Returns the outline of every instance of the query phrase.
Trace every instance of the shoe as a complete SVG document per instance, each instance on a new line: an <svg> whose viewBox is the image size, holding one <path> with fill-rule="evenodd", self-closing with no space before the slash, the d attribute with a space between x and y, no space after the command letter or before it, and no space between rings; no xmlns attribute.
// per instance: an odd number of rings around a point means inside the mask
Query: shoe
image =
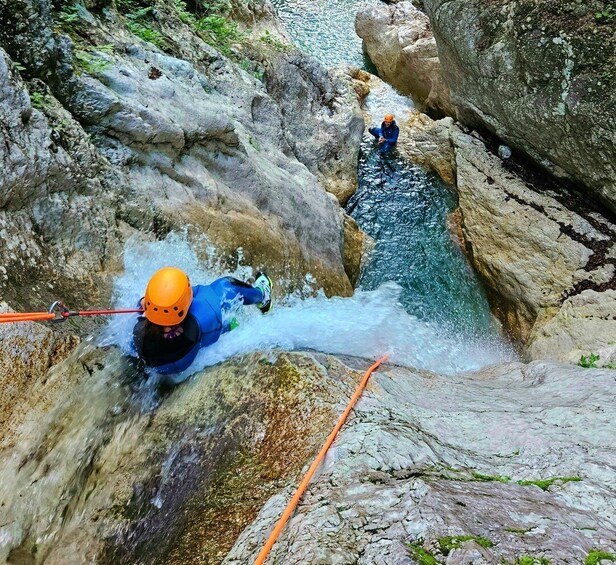
<svg viewBox="0 0 616 565"><path fill-rule="evenodd" d="M271 279L264 273L258 271L257 277L253 286L260 289L263 292L264 298L262 302L255 305L265 314L272 309L273 304L272 295L272 287L273 285Z"/></svg>

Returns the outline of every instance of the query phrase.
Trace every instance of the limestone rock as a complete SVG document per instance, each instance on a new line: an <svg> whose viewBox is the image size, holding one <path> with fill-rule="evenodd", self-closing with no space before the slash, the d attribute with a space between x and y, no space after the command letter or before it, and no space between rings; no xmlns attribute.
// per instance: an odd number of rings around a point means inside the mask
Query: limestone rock
<svg viewBox="0 0 616 565"><path fill-rule="evenodd" d="M338 204L324 191L324 185L344 199L355 187L357 154L362 125L349 80L331 73L292 50L279 51L254 38L250 54L271 88L206 44L178 15L175 3L162 3L150 23L167 39L168 54L132 34L114 3L102 10L81 7L72 25L80 32L77 44L70 39L56 9L48 0L33 0L0 5L0 21L15 28L15 34L0 33L0 43L11 54L0 53L0 118L6 125L0 146L2 198L0 256L7 271L0 273L0 295L15 307L44 307L58 297L81 307L108 304L111 276L118 271L125 238L140 230L163 238L169 231L186 229L197 237L206 235L224 260L232 261L241 246L245 261L289 282L289 290L302 283L309 272L328 294L350 295L352 287L345 271L345 226ZM270 21L274 13L268 1L230 7L245 26L259 18ZM27 85L21 80L16 63L29 78Z"/></svg>
<svg viewBox="0 0 616 565"><path fill-rule="evenodd" d="M383 4L369 5L359 12L356 19L356 32L363 40L365 49L382 77L404 94L410 94L422 107L453 115L455 111L451 103L448 89L443 82L436 42L432 34L429 18L408 0L391 5Z"/></svg>
<svg viewBox="0 0 616 565"><path fill-rule="evenodd" d="M137 367L113 349L103 350L85 344L70 358L53 369L32 395L29 412L18 426L2 429L20 441L2 439L0 457L0 492L5 520L0 525L0 560L51 564L110 563L144 561L149 563L252 562L308 464L333 426L370 361L299 352L255 353L208 369L171 391L159 395ZM272 562L410 563L412 547L420 544L436 556L445 536L472 536L492 541L492 548L466 540L450 553L451 559L483 555L487 562L511 561L523 554L541 554L555 562L573 558L580 562L592 548L610 549L616 483L611 424L614 418L614 371L542 363L524 364L513 363L466 375L443 376L390 365L378 370L274 549Z"/></svg>
<svg viewBox="0 0 616 565"><path fill-rule="evenodd" d="M599 215L579 207L577 213L558 199L563 195L558 193L540 192L528 185L511 170L506 168L498 157L488 152L480 140L452 128L452 139L455 147L459 201L463 222L463 230L472 261L496 298L499 316L517 339L524 342L559 311L564 301L589 289L599 291L606 304L613 304L614 295L603 292L613 287L616 273L613 257L615 227ZM605 341L616 341L615 327L609 319L596 319L595 339L601 334L605 337L595 341L597 348ZM577 329L568 332L569 338L575 335L581 338L586 332L581 315L571 318L565 305L561 319L568 318ZM586 349L594 340L589 333L577 343L570 342L573 351ZM560 346L549 357L561 360L570 359L570 354ZM529 349L533 357L546 350L536 345Z"/></svg>
<svg viewBox="0 0 616 565"><path fill-rule="evenodd" d="M79 340L70 336L64 336L41 324L29 322L22 322L11 324L0 324L0 426L6 430L10 421L13 425L24 417L29 408L28 404L31 397L31 391L41 386L50 368L67 357L76 346ZM0 303L0 312L10 311L5 303Z"/></svg>
<svg viewBox="0 0 616 565"><path fill-rule="evenodd" d="M273 71L267 74L266 86L269 94L279 104L283 122L281 128L286 141L298 160L307 166L310 171L317 175L326 189L337 197L341 204L346 203L357 187L357 167L360 140L364 129L362 114L349 76L344 69L327 71L312 58L298 52L281 56L273 61Z"/></svg>
<svg viewBox="0 0 616 565"><path fill-rule="evenodd" d="M605 1L579 2L572 0L524 0L513 3L503 0L488 2L481 0L424 0L436 39L442 70L460 121L489 129L513 148L524 152L555 174L568 177L585 186L587 191L616 211L616 74L612 71L616 65L616 38L612 22L597 15L611 8Z"/></svg>
<svg viewBox="0 0 616 565"><path fill-rule="evenodd" d="M537 359L550 359L577 363L582 355L589 357L590 353L599 355L598 366L616 363L616 290L608 290L601 292L586 290L579 294L567 299L557 314L543 325L537 324L529 339L528 349L531 357Z"/></svg>
<svg viewBox="0 0 616 565"><path fill-rule="evenodd" d="M613 472L591 463L593 457L612 460L616 454L609 438L609 417L613 410L614 372L535 363L528 366L514 364L447 379L397 368L382 369L373 378L370 390L361 400L351 421L344 427L320 471L274 547L270 557L271 563L300 562L380 564L413 563L414 548L419 547L445 563L439 542L450 536L484 539L493 545L485 548L472 539L458 543L458 550L449 550L448 563L482 563L513 562L522 555L543 555L552 562L581 561L597 544L610 551L610 532L614 527L610 497L615 485ZM252 562L291 495L292 486L268 501L253 524L243 532L223 563L230 565ZM587 398L581 406L578 398Z"/></svg>

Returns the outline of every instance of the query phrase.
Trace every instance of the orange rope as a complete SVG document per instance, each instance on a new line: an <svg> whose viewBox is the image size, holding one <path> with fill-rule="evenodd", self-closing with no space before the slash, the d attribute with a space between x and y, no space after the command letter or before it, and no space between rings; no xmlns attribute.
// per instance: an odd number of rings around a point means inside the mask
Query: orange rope
<svg viewBox="0 0 616 565"><path fill-rule="evenodd" d="M0 313L0 323L18 322L29 321L39 321L50 320L55 318L55 314L46 312L26 313Z"/></svg>
<svg viewBox="0 0 616 565"><path fill-rule="evenodd" d="M342 415L307 472L298 488L269 537L266 543L260 552L254 564L255 565L262 565L267 557L282 530L291 516L300 500L307 488L309 483L318 467L325 457L337 434L344 424L354 406L365 388L372 373L384 362L389 358L386 354L373 364L366 372Z"/></svg>

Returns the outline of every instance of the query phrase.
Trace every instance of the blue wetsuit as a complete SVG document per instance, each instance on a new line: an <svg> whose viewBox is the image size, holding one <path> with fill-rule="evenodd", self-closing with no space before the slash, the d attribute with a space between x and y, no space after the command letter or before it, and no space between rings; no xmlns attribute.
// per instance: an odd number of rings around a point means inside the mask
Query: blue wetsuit
<svg viewBox="0 0 616 565"><path fill-rule="evenodd" d="M264 300L263 291L231 277L223 277L208 285L197 285L193 287L193 299L186 318L180 325L183 331L174 337L165 337L163 327L151 323L143 315L139 318L133 332L133 343L135 351L147 366L155 368L158 373L167 374L182 372L189 367L196 357L200 349L216 342L223 333L230 331L230 324L223 322L223 312L227 312L237 307L240 303L246 305L258 304Z"/></svg>
<svg viewBox="0 0 616 565"><path fill-rule="evenodd" d="M379 145L379 152L384 154L389 152L397 142L399 134L399 128L394 120L388 127L383 121L380 128L369 128L369 132L378 140L382 136L385 140L383 143Z"/></svg>

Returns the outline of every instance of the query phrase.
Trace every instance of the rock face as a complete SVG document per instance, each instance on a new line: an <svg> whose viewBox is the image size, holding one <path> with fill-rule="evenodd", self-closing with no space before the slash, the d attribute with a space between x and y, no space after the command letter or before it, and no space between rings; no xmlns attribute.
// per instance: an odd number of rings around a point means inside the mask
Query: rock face
<svg viewBox="0 0 616 565"><path fill-rule="evenodd" d="M416 562L421 547L442 562L461 563L474 551L484 563L513 562L524 555L542 556L553 562L582 561L604 534L610 537L614 527L609 493L615 486L613 472L606 476L590 459L614 458L608 431L599 424L598 437L581 431L586 425L596 426L595 414L598 406L605 426L609 422L602 411L611 404L602 391L613 391L613 374L608 371L581 372L577 369L535 362L531 366L511 365L463 377L447 379L397 368L383 369L373 379L370 391L366 394L273 550L271 562L390 564ZM289 489L270 500L252 526L245 530L223 563L232 564L252 562L293 491ZM571 449L571 459L560 457L579 432L590 452L581 447ZM579 414L579 394L589 399ZM595 380L587 392L584 376ZM568 420L566 431L558 425ZM485 412L486 401L492 406Z"/></svg>
<svg viewBox="0 0 616 565"><path fill-rule="evenodd" d="M422 107L451 115L455 112L450 100L449 92L443 81L437 48L428 17L409 1L404 1L392 5L382 4L368 6L359 12L356 18L356 32L363 39L364 48L377 68L381 77L388 81L402 93L411 95Z"/></svg>
<svg viewBox="0 0 616 565"><path fill-rule="evenodd" d="M31 412L4 425L0 461L0 493L4 519L0 527L0 559L12 563L221 563L251 563L308 462L327 436L369 361L305 353L255 353L206 370L185 384L161 395L118 351L95 349L89 344L49 372L31 399ZM422 544L430 553L450 552L450 560L476 550L489 562L540 554L556 563L567 558L582 561L592 548L608 549L614 525L615 456L610 424L614 417L614 372L536 363L530 365L512 364L468 375L446 377L390 366L377 373L273 552L275 562L412 563L412 555ZM446 536L458 536L460 549L439 549ZM465 535L490 542L479 546Z"/></svg>
<svg viewBox="0 0 616 565"><path fill-rule="evenodd" d="M205 234L223 257L232 259L241 246L246 262L265 268L294 288L310 272L328 294L349 294L352 289L344 264L352 275L360 265L347 263L362 256L355 237L345 241L345 218L337 202L323 190L324 185L344 199L354 184L361 128L361 114L343 75L329 75L321 67L276 40L265 41L235 32L236 44L219 44L219 49L241 63L242 68L202 40L183 2L158 2L156 11L139 12L130 1L117 6L98 3L59 9L46 0L20 1L0 5L0 64L0 119L3 125L0 152L2 197L0 219L1 296L14 307L44 306L59 296L83 307L108 302L110 274L117 273L124 240L133 233L145 231L158 238L173 230L188 228L189 234ZM272 17L271 4L262 2L230 10L244 23ZM152 40L145 42L130 31Z"/></svg>
<svg viewBox="0 0 616 565"><path fill-rule="evenodd" d="M600 354L600 364L610 363L616 350L616 327L611 316L616 304L613 290L616 286L616 226L584 200L541 175L525 174L516 159L504 160L477 135L466 134L449 118L434 120L416 110L398 118L401 133L398 148L407 158L436 172L446 181L456 186L459 196L459 216L456 222L469 258L486 283L494 310L513 339L522 345L529 358L577 362L582 355ZM379 89L380 79L358 76L356 81L370 90Z"/></svg>
<svg viewBox="0 0 616 565"><path fill-rule="evenodd" d="M444 75L460 120L470 125L486 127L513 147L526 153L549 170L561 176L566 176L583 185L588 192L616 211L616 74L612 71L616 65L616 42L609 2L600 0L579 3L573 0L524 0L512 4L504 0L485 2L481 0L425 0L424 4L432 24Z"/></svg>

